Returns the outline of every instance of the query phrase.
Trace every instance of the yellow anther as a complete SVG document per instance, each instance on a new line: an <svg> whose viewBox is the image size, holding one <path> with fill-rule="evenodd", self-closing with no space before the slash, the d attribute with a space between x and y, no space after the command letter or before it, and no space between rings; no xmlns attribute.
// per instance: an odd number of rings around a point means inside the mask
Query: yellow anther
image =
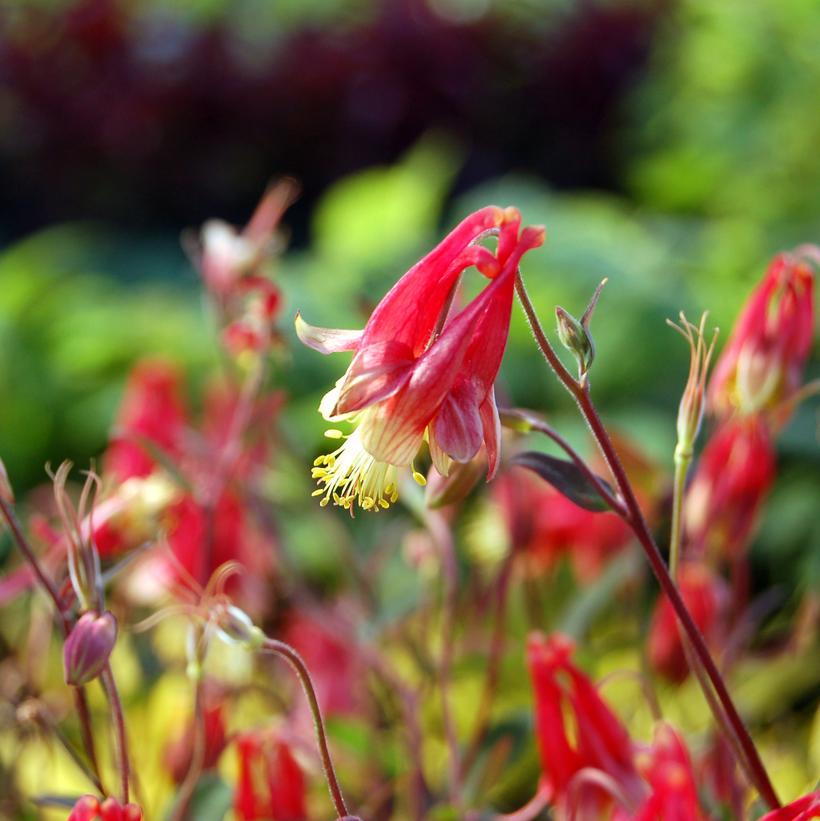
<svg viewBox="0 0 820 821"><path fill-rule="evenodd" d="M314 497L319 496L324 494L325 492L324 488L318 488L317 490L313 491L311 495Z"/></svg>
<svg viewBox="0 0 820 821"><path fill-rule="evenodd" d="M414 470L412 475L417 484L423 487L427 484L426 478L420 473Z"/></svg>
<svg viewBox="0 0 820 821"><path fill-rule="evenodd" d="M378 502L380 506L384 509L388 509L390 505L390 504L386 499L382 498L380 498Z"/></svg>
<svg viewBox="0 0 820 821"><path fill-rule="evenodd" d="M337 429L328 429L324 431L324 436L330 439L341 439L345 436L342 431Z"/></svg>
<svg viewBox="0 0 820 821"><path fill-rule="evenodd" d="M320 506L323 507L327 506L329 502L329 500L327 496L320 501Z"/></svg>

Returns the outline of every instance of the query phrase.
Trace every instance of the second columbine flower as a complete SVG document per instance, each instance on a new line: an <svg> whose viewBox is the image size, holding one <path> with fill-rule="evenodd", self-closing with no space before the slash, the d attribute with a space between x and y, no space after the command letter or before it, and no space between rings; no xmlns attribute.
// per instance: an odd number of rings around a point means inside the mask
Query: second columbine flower
<svg viewBox="0 0 820 821"><path fill-rule="evenodd" d="M333 428L328 435L345 439L338 449L317 459L313 471L322 505L332 502L349 510L356 504L368 511L387 507L398 498L398 471L408 468L421 480L412 465L423 441L427 441L433 465L445 476L453 462L469 462L485 444L490 479L498 466L499 423L493 387L507 341L517 267L524 253L543 243L543 228L522 227L518 210L490 207L476 211L457 226L434 250L410 269L379 303L362 332L317 328L296 317L297 334L305 344L325 354L348 350L356 352L347 371L321 402L320 410L327 421L347 420L356 426L348 437ZM490 281L477 297L460 311L452 310L453 297L461 274L472 265ZM489 234L498 237L494 252L476 243Z"/></svg>

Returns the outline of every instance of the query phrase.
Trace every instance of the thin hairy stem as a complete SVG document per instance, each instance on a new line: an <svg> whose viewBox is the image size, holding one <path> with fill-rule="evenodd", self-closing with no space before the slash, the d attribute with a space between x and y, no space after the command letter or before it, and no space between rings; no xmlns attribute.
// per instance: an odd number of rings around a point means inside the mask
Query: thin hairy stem
<svg viewBox="0 0 820 821"><path fill-rule="evenodd" d="M324 722L321 710L312 680L306 664L297 651L284 642L269 638L265 638L261 649L282 657L288 662L296 674L307 698L313 719L320 755L325 776L337 815L341 818L349 814L335 771L328 744Z"/></svg>

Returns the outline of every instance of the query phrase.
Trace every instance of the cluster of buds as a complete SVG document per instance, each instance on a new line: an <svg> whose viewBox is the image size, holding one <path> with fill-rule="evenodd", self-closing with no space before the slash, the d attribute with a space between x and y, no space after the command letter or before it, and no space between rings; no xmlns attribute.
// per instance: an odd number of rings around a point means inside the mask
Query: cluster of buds
<svg viewBox="0 0 820 821"><path fill-rule="evenodd" d="M387 508L398 499L400 473L408 469L421 485L425 477L414 468L414 460L426 439L435 470L446 477L453 462L468 463L485 445L490 479L497 471L500 424L493 389L507 340L516 275L522 255L543 243L543 228L522 228L518 210L486 207L465 218L435 249L411 268L379 303L362 331L316 328L297 317L297 334L305 344L325 354L349 350L355 353L348 370L319 404L323 417L332 423L349 422L356 426L348 437L335 427L328 432L331 438L345 439L340 448L315 460L313 474L322 506L333 503L353 512L354 505L371 512ZM476 298L460 311L452 308L460 275L472 265L490 281ZM478 241L491 234L498 238L495 253L480 245Z"/></svg>
<svg viewBox="0 0 820 821"><path fill-rule="evenodd" d="M574 644L567 637L532 635L527 644L528 663L535 693L536 731L544 778L558 819L611 817L619 820L661 821L676 818L698 821L703 818L699 804L693 767L687 748L676 731L666 723L658 725L652 745L645 747L633 742L624 726L604 700L593 683L572 661Z"/></svg>
<svg viewBox="0 0 820 821"><path fill-rule="evenodd" d="M273 327L281 302L279 290L265 274L265 269L282 245L278 229L282 215L295 198L296 186L292 180L284 180L271 186L265 193L247 225L241 231L220 220L210 220L203 225L198 238L185 234L184 243L217 307L223 329L223 341L229 352L235 356L258 354L267 350L273 340Z"/></svg>
<svg viewBox="0 0 820 821"><path fill-rule="evenodd" d="M142 821L143 814L139 806L133 803L121 804L111 796L101 801L90 794L82 797L77 801L66 821Z"/></svg>

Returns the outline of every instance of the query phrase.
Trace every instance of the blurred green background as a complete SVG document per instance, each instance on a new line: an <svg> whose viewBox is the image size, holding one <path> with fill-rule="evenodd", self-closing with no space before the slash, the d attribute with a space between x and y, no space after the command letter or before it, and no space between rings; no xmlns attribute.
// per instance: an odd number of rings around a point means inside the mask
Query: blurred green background
<svg viewBox="0 0 820 821"><path fill-rule="evenodd" d="M19 493L42 481L44 464L70 458L82 465L103 449L129 366L140 356L165 353L187 366L194 386L215 360L216 347L196 276L179 246L179 232L214 215L242 224L269 180L285 172L301 179L304 197L284 219L293 239L275 274L287 298L283 322L290 349L275 376L290 398L283 419L285 435L310 455L320 447L322 424L314 406L340 372L339 363L299 347L288 320L299 308L312 323L354 327L397 277L465 213L489 202L519 206L526 222L546 224L547 244L526 258L525 277L548 325L555 305L580 312L600 278L610 277L593 326L598 349L593 386L605 414L663 463L671 462L675 410L688 365L688 352L663 320L683 309L693 318L706 308L725 336L739 308L775 251L820 239L820 12L814 0L657 0L516 0L194 1L40 0L12 5L0 34L0 238L0 452ZM778 442L781 474L755 547L756 571L787 585L820 580L818 406L816 400L802 407ZM539 361L522 318L516 314L499 390L511 403L541 409L578 435L573 409L546 369L534 378Z"/></svg>

